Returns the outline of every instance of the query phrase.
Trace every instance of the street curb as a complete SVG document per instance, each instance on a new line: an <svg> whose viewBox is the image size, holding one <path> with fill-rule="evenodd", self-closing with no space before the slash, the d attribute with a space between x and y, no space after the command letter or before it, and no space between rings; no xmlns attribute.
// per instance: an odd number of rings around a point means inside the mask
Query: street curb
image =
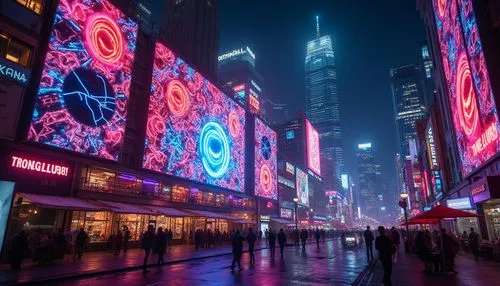
<svg viewBox="0 0 500 286"><path fill-rule="evenodd" d="M373 270L376 263L375 259L374 261L371 261L365 268L352 283L351 285L356 286L363 285L367 285L366 282L369 281L373 273Z"/></svg>

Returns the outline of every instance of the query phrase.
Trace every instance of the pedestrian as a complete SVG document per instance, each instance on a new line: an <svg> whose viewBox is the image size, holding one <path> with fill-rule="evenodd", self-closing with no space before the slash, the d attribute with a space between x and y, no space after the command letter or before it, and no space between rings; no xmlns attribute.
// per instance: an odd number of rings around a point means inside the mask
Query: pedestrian
<svg viewBox="0 0 500 286"><path fill-rule="evenodd" d="M144 255L143 268L143 272L147 272L147 264L149 256L154 245L155 239L154 228L152 225L148 225L148 230L144 233L142 237L141 246L144 251L145 257Z"/></svg>
<svg viewBox="0 0 500 286"><path fill-rule="evenodd" d="M124 226L123 243L123 252L127 254L129 241L131 237L131 234L129 230L128 226Z"/></svg>
<svg viewBox="0 0 500 286"><path fill-rule="evenodd" d="M268 241L269 237L269 233L268 229L265 230L265 234L266 246L270 245L269 244Z"/></svg>
<svg viewBox="0 0 500 286"><path fill-rule="evenodd" d="M248 249L250 257L250 263L253 264L255 263L254 248L255 243L257 239L257 236L253 233L253 229L251 228L249 228L249 232L246 238L246 239L248 243Z"/></svg>
<svg viewBox="0 0 500 286"><path fill-rule="evenodd" d="M319 228L316 228L315 234L314 235L316 240L317 248L319 249L320 247L319 242L320 244L320 240L321 234Z"/></svg>
<svg viewBox="0 0 500 286"><path fill-rule="evenodd" d="M166 249L167 249L171 246L173 237L173 233L171 229L168 229L167 233L166 231L166 236L167 240Z"/></svg>
<svg viewBox="0 0 500 286"><path fill-rule="evenodd" d="M479 236L478 235L474 230L474 228L471 228L470 233L468 237L469 246L471 249L474 256L475 261L478 261L479 240Z"/></svg>
<svg viewBox="0 0 500 286"><path fill-rule="evenodd" d="M233 258L231 267L231 271L234 271L235 266L237 263L240 271L242 270L241 263L241 258L243 250L243 238L240 234L240 230L236 230L236 231L233 237L232 244L232 250Z"/></svg>
<svg viewBox="0 0 500 286"><path fill-rule="evenodd" d="M24 258L25 254L25 253L28 249L28 239L25 231L23 230L22 230L12 238L12 241L10 249L10 258L11 270L15 271L19 271L21 268L22 262Z"/></svg>
<svg viewBox="0 0 500 286"><path fill-rule="evenodd" d="M279 233L278 234L277 239L278 237L278 242L280 249L281 258L283 258L284 250L286 243L286 236L282 228L281 228Z"/></svg>
<svg viewBox="0 0 500 286"><path fill-rule="evenodd" d="M299 246L300 238L300 234L298 229L297 228L293 231L294 241L296 246Z"/></svg>
<svg viewBox="0 0 500 286"><path fill-rule="evenodd" d="M269 247L271 255L271 257L274 257L275 255L276 237L276 236L272 229L271 228L268 232Z"/></svg>
<svg viewBox="0 0 500 286"><path fill-rule="evenodd" d="M197 251L200 247L202 242L202 234L200 229L197 229L195 232L194 236L195 244L195 249L197 249Z"/></svg>
<svg viewBox="0 0 500 286"><path fill-rule="evenodd" d="M443 248L445 260L446 271L450 271L454 273L458 273L454 268L454 260L455 256L458 252L459 247L458 242L455 241L451 236L446 233L446 229L442 228L441 231L441 237L443 245Z"/></svg>
<svg viewBox="0 0 500 286"><path fill-rule="evenodd" d="M155 239L154 248L155 246L155 252L157 253L158 257L158 264L160 265L164 263L164 255L166 251L168 237L166 231L165 233L161 227L159 227Z"/></svg>
<svg viewBox="0 0 500 286"><path fill-rule="evenodd" d="M305 250L306 241L308 237L308 233L306 229L302 229L301 234L300 232L300 237L302 244L302 249Z"/></svg>
<svg viewBox="0 0 500 286"><path fill-rule="evenodd" d="M366 229L363 234L365 242L366 247L367 259L368 261L372 261L373 259L373 244L374 238L373 234L370 229L370 226L367 226Z"/></svg>
<svg viewBox="0 0 500 286"><path fill-rule="evenodd" d="M263 234L262 230L259 230L259 240L262 240L263 236Z"/></svg>
<svg viewBox="0 0 500 286"><path fill-rule="evenodd" d="M115 256L117 256L120 254L123 240L123 236L120 230L119 229L114 237L114 241L113 243L115 252L114 253Z"/></svg>
<svg viewBox="0 0 500 286"><path fill-rule="evenodd" d="M378 257L382 264L384 273L383 276L383 285L392 285L391 281L392 267L392 256L395 251L395 249L389 237L386 236L385 229L383 226L379 226L378 229L379 235L375 241L375 247L378 252Z"/></svg>
<svg viewBox="0 0 500 286"><path fill-rule="evenodd" d="M76 236L75 247L74 260L75 258L79 260L80 260L82 256L84 246L88 239L88 235L84 230L83 228L80 228L80 230L77 234Z"/></svg>
<svg viewBox="0 0 500 286"><path fill-rule="evenodd" d="M392 235L392 242L396 249L396 251L394 255L393 256L393 262L396 263L397 261L397 255L399 251L400 237L400 235L396 228L393 226L391 230Z"/></svg>

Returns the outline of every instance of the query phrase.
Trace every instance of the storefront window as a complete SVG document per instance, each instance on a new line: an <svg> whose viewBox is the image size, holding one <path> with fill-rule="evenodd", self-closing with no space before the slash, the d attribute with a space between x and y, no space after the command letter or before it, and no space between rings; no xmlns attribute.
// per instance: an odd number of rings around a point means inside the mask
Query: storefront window
<svg viewBox="0 0 500 286"><path fill-rule="evenodd" d="M216 194L215 197L215 206L220 207L222 207L226 205L226 196L223 194Z"/></svg>
<svg viewBox="0 0 500 286"><path fill-rule="evenodd" d="M492 240L500 239L500 204L488 205L490 204L485 204L484 206L484 210L487 227L488 233L488 237L491 241Z"/></svg>
<svg viewBox="0 0 500 286"><path fill-rule="evenodd" d="M115 173L103 169L95 168L88 169L82 169L82 180L81 185L82 189L90 191L101 192L112 192L114 185L115 177Z"/></svg>
<svg viewBox="0 0 500 286"><path fill-rule="evenodd" d="M144 196L153 197L160 197L161 190L161 186L159 182L153 180L145 179L142 182L142 193Z"/></svg>
<svg viewBox="0 0 500 286"><path fill-rule="evenodd" d="M72 219L71 224L71 230L76 231L82 228L87 232L89 236L90 242L106 241L109 237L111 233L111 213L107 212L93 212L73 211Z"/></svg>
<svg viewBox="0 0 500 286"><path fill-rule="evenodd" d="M203 196L202 203L203 205L212 206L215 204L215 197L213 193L209 192L203 192Z"/></svg>
<svg viewBox="0 0 500 286"><path fill-rule="evenodd" d="M188 202L189 194L189 189L186 187L178 185L174 185L172 189L172 201L179 202Z"/></svg>
<svg viewBox="0 0 500 286"><path fill-rule="evenodd" d="M197 189L193 188L191 188L189 194L189 202L197 204L202 204L203 197L203 193Z"/></svg>
<svg viewBox="0 0 500 286"><path fill-rule="evenodd" d="M170 185L161 184L161 189L159 194L159 198L169 201L171 200L172 193L171 190L172 189Z"/></svg>
<svg viewBox="0 0 500 286"><path fill-rule="evenodd" d="M149 223L149 215L129 214L118 214L118 220L112 229L116 232L118 229L122 230L126 225L131 233L131 240L139 240L142 234L146 229Z"/></svg>
<svg viewBox="0 0 500 286"><path fill-rule="evenodd" d="M122 193L131 194L140 194L141 190L141 186L136 177L132 175L124 174L119 174L116 178L115 187L114 185L114 190Z"/></svg>

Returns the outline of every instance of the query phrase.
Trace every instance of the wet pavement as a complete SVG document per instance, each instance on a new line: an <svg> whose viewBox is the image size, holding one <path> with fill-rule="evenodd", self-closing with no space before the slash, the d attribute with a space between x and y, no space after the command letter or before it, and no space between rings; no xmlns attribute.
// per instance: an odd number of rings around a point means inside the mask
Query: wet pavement
<svg viewBox="0 0 500 286"><path fill-rule="evenodd" d="M290 246L286 248L284 260L279 257L279 247L277 249L275 258L271 258L268 249L257 251L255 255L256 259L255 265L250 265L248 254L244 254L242 260L244 270L231 272L230 266L231 262L231 255L217 257L151 268L146 274L139 270L127 272L119 272L107 275L83 279L58 282L57 285L107 285L113 284L118 285L257 285L261 286L272 285L350 285L366 267L366 259L363 247L350 249L344 249L339 240L323 242L318 250L315 244L308 244L304 253L300 247ZM56 285L53 281L44 285Z"/></svg>

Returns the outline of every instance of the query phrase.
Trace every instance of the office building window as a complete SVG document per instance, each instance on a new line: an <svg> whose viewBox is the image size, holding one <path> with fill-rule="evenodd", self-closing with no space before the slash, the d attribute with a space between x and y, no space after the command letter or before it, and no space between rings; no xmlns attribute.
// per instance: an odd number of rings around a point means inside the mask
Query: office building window
<svg viewBox="0 0 500 286"><path fill-rule="evenodd" d="M31 10L37 14L40 15L42 14L43 4L44 0L16 0L16 2L25 7Z"/></svg>
<svg viewBox="0 0 500 286"><path fill-rule="evenodd" d="M32 51L31 47L11 37L7 34L0 32L0 56L8 60L16 63L26 67L29 65L30 58Z"/></svg>

